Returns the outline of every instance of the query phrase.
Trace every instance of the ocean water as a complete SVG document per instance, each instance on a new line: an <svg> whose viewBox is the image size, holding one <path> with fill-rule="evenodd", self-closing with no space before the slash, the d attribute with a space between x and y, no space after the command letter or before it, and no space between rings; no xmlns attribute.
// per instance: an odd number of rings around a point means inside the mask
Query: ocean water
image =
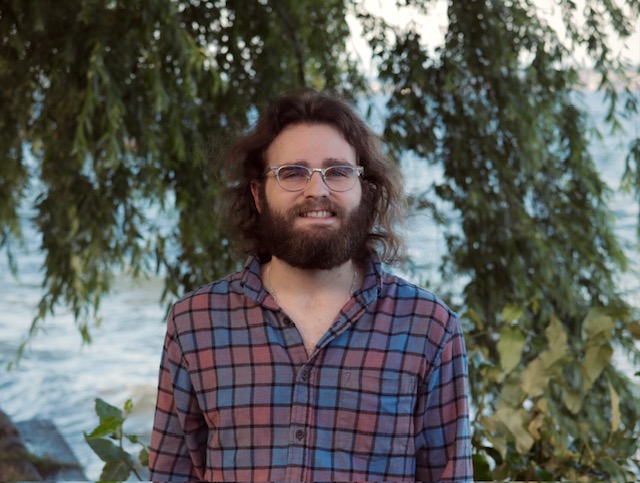
<svg viewBox="0 0 640 483"><path fill-rule="evenodd" d="M165 308L160 303L163 281L157 277L135 282L123 278L118 281L109 295L103 298L101 313L103 324L92 329L93 343L85 346L74 324L71 313L61 308L56 315L48 318L44 330L33 339L17 369L7 373L4 368L15 356L15 351L26 335L40 298L42 256L37 251L38 240L32 239L27 244L29 251L18 253L17 261L20 271L17 281L10 273L5 255L0 255L0 406L16 421L44 418L53 420L84 467L88 479L96 480L99 476L103 464L84 442L83 432L89 432L98 422L94 409L95 398L101 398L119 407L128 399L133 399L134 410L126 424L125 430L149 439L156 393L157 374L164 334ZM616 218L616 233L628 245L627 249L633 269L619 279L621 286L631 302L640 306L640 255L634 245L639 206L627 195L615 193L610 204ZM424 271L406 275L418 282L437 280L436 269L445 250L443 230L435 225L426 215L416 215L409 224L422 228L410 231L408 238L412 257ZM628 133L620 137L605 136L602 142L594 142L592 151L604 179L614 188L618 186L624 167L624 154L629 140L637 135L640 123L637 117L624 123ZM415 193L423 188L438 173L408 159L405 164L408 175L407 191ZM588 97L590 115L597 125L604 118L604 107L593 97ZM631 374L639 369L622 360Z"/></svg>

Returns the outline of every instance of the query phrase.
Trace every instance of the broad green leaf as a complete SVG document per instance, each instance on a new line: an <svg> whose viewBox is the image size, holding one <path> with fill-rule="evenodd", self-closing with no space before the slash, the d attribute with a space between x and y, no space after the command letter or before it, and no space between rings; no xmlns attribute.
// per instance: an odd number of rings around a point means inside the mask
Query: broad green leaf
<svg viewBox="0 0 640 483"><path fill-rule="evenodd" d="M549 346L550 347L539 356L545 368L549 369L555 364L562 360L567 356L569 351L566 332L559 319L552 315L549 325L545 331Z"/></svg>
<svg viewBox="0 0 640 483"><path fill-rule="evenodd" d="M605 309L599 308L591 308L583 322L582 330L584 339L588 342L593 342L598 343L605 342L611 338L614 326L614 322L611 316L607 313Z"/></svg>
<svg viewBox="0 0 640 483"><path fill-rule="evenodd" d="M520 319L523 314L525 309L521 306L508 304L503 309L501 313L501 317L504 323L509 324Z"/></svg>
<svg viewBox="0 0 640 483"><path fill-rule="evenodd" d="M124 417L122 410L110 404L99 398L97 398L95 402L95 411L98 416L102 419L116 419L122 421Z"/></svg>
<svg viewBox="0 0 640 483"><path fill-rule="evenodd" d="M541 439L540 429L544 422L544 414L539 414L530 421L527 428L529 433L536 441Z"/></svg>
<svg viewBox="0 0 640 483"><path fill-rule="evenodd" d="M488 481L492 479L491 468L488 461L485 455L478 454L474 454L472 458L473 466L473 470L474 476L477 481Z"/></svg>
<svg viewBox="0 0 640 483"><path fill-rule="evenodd" d="M609 364L613 351L610 345L606 344L607 345L587 347L584 359L582 363L582 368L584 376L583 386L585 391L588 391L607 365Z"/></svg>
<svg viewBox="0 0 640 483"><path fill-rule="evenodd" d="M635 339L640 339L640 323L636 322L633 322L628 325L628 329Z"/></svg>
<svg viewBox="0 0 640 483"><path fill-rule="evenodd" d="M517 451L521 454L525 454L530 450L534 443L534 440L525 427L526 422L528 418L528 414L524 410L519 410L506 406L502 406L496 413L496 418L502 422L508 429L515 441Z"/></svg>
<svg viewBox="0 0 640 483"><path fill-rule="evenodd" d="M111 441L106 439L86 439L87 443L103 462L119 462L124 458L125 454L122 450Z"/></svg>
<svg viewBox="0 0 640 483"><path fill-rule="evenodd" d="M108 417L110 418L101 418L100 423L90 434L86 436L87 439L91 439L100 438L112 435L116 435L120 433L122 429L122 420L115 418Z"/></svg>
<svg viewBox="0 0 640 483"><path fill-rule="evenodd" d="M100 477L100 481L126 481L129 477L131 473L131 469L127 463L123 461L111 461L106 463L103 469Z"/></svg>
<svg viewBox="0 0 640 483"><path fill-rule="evenodd" d="M547 386L549 381L549 375L542 362L538 357L531 362L527 366L523 372L522 377L522 389L528 396L533 397L541 395Z"/></svg>
<svg viewBox="0 0 640 483"><path fill-rule="evenodd" d="M549 415L549 402L547 398L543 397L536 402L536 403L535 407L545 415Z"/></svg>
<svg viewBox="0 0 640 483"><path fill-rule="evenodd" d="M562 400L565 406L571 413L576 414L580 411L583 401L583 395L581 392L564 389L562 395Z"/></svg>
<svg viewBox="0 0 640 483"><path fill-rule="evenodd" d="M491 381L496 383L500 383L503 381L506 374L500 367L491 366L487 365L487 366L482 367L480 371L482 375L487 381Z"/></svg>
<svg viewBox="0 0 640 483"><path fill-rule="evenodd" d="M508 380L504 382L502 389L500 393L500 398L501 402L505 402L515 407L520 405L524 399L525 395L522 389L521 381L519 377L513 377L518 375L514 373Z"/></svg>
<svg viewBox="0 0 640 483"><path fill-rule="evenodd" d="M520 362L522 357L522 353L525 343L525 337L520 329L513 327L504 327L499 334L499 340L497 346L498 351L502 368L507 374L517 367Z"/></svg>
<svg viewBox="0 0 640 483"><path fill-rule="evenodd" d="M146 448L142 448L139 453L138 457L141 465L145 467L149 466L149 452Z"/></svg>

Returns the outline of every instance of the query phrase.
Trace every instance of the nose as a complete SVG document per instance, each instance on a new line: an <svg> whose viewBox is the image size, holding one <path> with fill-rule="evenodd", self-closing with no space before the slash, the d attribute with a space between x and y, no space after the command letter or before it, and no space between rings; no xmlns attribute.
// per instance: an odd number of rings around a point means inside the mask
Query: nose
<svg viewBox="0 0 640 483"><path fill-rule="evenodd" d="M316 171L312 173L308 183L304 190L305 196L310 197L320 197L327 196L329 189L324 181L321 173Z"/></svg>

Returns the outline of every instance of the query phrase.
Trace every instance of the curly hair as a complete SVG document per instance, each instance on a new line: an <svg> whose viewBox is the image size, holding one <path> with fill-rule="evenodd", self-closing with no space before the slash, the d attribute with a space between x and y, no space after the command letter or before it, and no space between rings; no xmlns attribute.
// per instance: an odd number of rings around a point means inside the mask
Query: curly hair
<svg viewBox="0 0 640 483"><path fill-rule="evenodd" d="M276 137L288 126L300 124L323 124L333 126L355 148L358 163L365 168L362 179L363 191L363 202L370 203L372 212L371 223L365 244L369 250L379 250L380 257L386 263L394 263L404 258L405 244L396 230L403 220L405 203L400 167L384 152L380 139L357 114L347 102L331 94L317 92L311 89L305 89L282 96L271 103L261 115L253 128L239 136L223 158L223 176L226 180L227 192L224 197L223 215L232 239L238 244L235 248L245 253L253 252L265 256L261 252L261 236L259 228L259 215L251 191L251 183L255 180L263 180L266 167L265 153Z"/></svg>

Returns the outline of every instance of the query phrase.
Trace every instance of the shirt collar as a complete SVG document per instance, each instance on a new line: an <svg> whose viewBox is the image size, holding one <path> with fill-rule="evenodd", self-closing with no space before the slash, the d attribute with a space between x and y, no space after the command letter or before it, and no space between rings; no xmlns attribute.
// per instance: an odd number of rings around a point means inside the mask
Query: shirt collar
<svg viewBox="0 0 640 483"><path fill-rule="evenodd" d="M244 289L245 296L259 304L274 309L278 309L277 305L270 296L265 284L261 278L260 261L257 255L251 254L247 259L241 274L241 282ZM375 251L371 251L365 259L365 276L360 290L356 292L356 296L363 305L367 305L377 298L382 291L383 280L385 275L379 256Z"/></svg>

